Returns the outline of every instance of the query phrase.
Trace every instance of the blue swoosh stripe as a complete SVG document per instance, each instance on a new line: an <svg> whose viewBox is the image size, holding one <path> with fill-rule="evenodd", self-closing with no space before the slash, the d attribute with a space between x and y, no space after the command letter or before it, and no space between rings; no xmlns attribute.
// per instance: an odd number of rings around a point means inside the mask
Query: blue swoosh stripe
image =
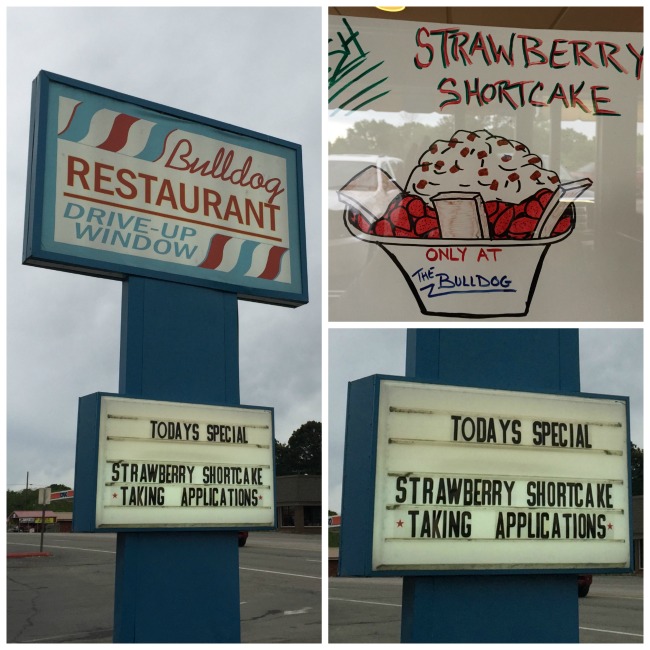
<svg viewBox="0 0 650 650"><path fill-rule="evenodd" d="M154 161L158 159L163 152L166 139L169 133L176 129L170 129L168 125L160 124L156 124L152 129L145 147L135 158L147 161Z"/></svg>
<svg viewBox="0 0 650 650"><path fill-rule="evenodd" d="M257 242L248 240L242 244L238 260L236 264L230 273L239 277L243 277L245 273L249 270L251 266L253 253L258 244Z"/></svg>
<svg viewBox="0 0 650 650"><path fill-rule="evenodd" d="M70 126L58 137L61 139L74 142L79 142L89 133L91 119L97 111L96 107L90 105L85 103L82 103L76 107Z"/></svg>

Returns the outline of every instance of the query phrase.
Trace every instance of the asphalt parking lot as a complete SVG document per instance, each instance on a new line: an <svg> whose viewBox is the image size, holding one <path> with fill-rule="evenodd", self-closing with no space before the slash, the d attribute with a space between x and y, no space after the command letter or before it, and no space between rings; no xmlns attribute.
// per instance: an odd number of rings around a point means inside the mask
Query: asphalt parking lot
<svg viewBox="0 0 650 650"><path fill-rule="evenodd" d="M7 643L111 643L112 639L116 535L107 534L46 534L44 550L53 554L48 557L7 558ZM240 549L240 600L241 642L246 643L320 643L322 639L321 622L321 536L301 536L270 532L252 532L244 549ZM39 551L39 535L10 533L7 537L7 554Z"/></svg>
<svg viewBox="0 0 650 650"><path fill-rule="evenodd" d="M104 534L47 534L44 550L52 553L51 557L11 558L7 565L7 643L112 643L115 558L115 536ZM322 642L321 617L321 538L273 533L251 533L247 545L240 550L240 595L241 639L243 643L318 643ZM329 578L329 611L328 640L332 643L399 643L401 616L401 578ZM579 600L580 643L643 643L643 577L627 576L595 576L589 595ZM25 534L7 534L8 553L39 550L39 536Z"/></svg>

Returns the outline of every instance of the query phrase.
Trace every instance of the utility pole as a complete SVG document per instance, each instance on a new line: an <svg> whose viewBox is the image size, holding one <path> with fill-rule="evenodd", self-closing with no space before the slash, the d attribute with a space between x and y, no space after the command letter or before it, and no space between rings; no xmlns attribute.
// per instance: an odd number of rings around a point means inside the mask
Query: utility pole
<svg viewBox="0 0 650 650"><path fill-rule="evenodd" d="M39 503L42 504L41 528L40 543L40 552L43 552L44 539L45 527L45 519L46 505L50 503L51 491L51 486L46 488L40 488L38 492L39 496L38 497Z"/></svg>
<svg viewBox="0 0 650 650"><path fill-rule="evenodd" d="M43 503L42 508L41 524L40 547L40 551L42 554L43 550L44 543L45 523L45 517L46 507L45 503Z"/></svg>

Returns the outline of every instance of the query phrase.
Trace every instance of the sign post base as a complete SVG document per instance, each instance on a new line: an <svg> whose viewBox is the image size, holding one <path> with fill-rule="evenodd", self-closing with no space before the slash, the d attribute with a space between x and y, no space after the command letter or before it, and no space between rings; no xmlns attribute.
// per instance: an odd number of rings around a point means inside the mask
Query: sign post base
<svg viewBox="0 0 650 650"><path fill-rule="evenodd" d="M579 643L577 580L576 575L487 575L483 576L430 576L403 577L401 643Z"/></svg>
<svg viewBox="0 0 650 650"><path fill-rule="evenodd" d="M134 533L128 532L117 534L114 627L113 640L117 643L215 643L240 643L239 576L237 532L152 532Z"/></svg>

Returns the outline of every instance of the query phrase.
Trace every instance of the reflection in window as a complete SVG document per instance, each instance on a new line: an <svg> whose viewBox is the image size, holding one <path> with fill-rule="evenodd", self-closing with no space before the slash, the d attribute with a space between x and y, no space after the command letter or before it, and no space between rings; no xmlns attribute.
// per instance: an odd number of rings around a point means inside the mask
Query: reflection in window
<svg viewBox="0 0 650 650"><path fill-rule="evenodd" d="M304 506L304 525L307 527L319 527L322 525L321 516L321 506Z"/></svg>
<svg viewBox="0 0 650 650"><path fill-rule="evenodd" d="M295 508L292 506L281 506L281 527L295 527Z"/></svg>

